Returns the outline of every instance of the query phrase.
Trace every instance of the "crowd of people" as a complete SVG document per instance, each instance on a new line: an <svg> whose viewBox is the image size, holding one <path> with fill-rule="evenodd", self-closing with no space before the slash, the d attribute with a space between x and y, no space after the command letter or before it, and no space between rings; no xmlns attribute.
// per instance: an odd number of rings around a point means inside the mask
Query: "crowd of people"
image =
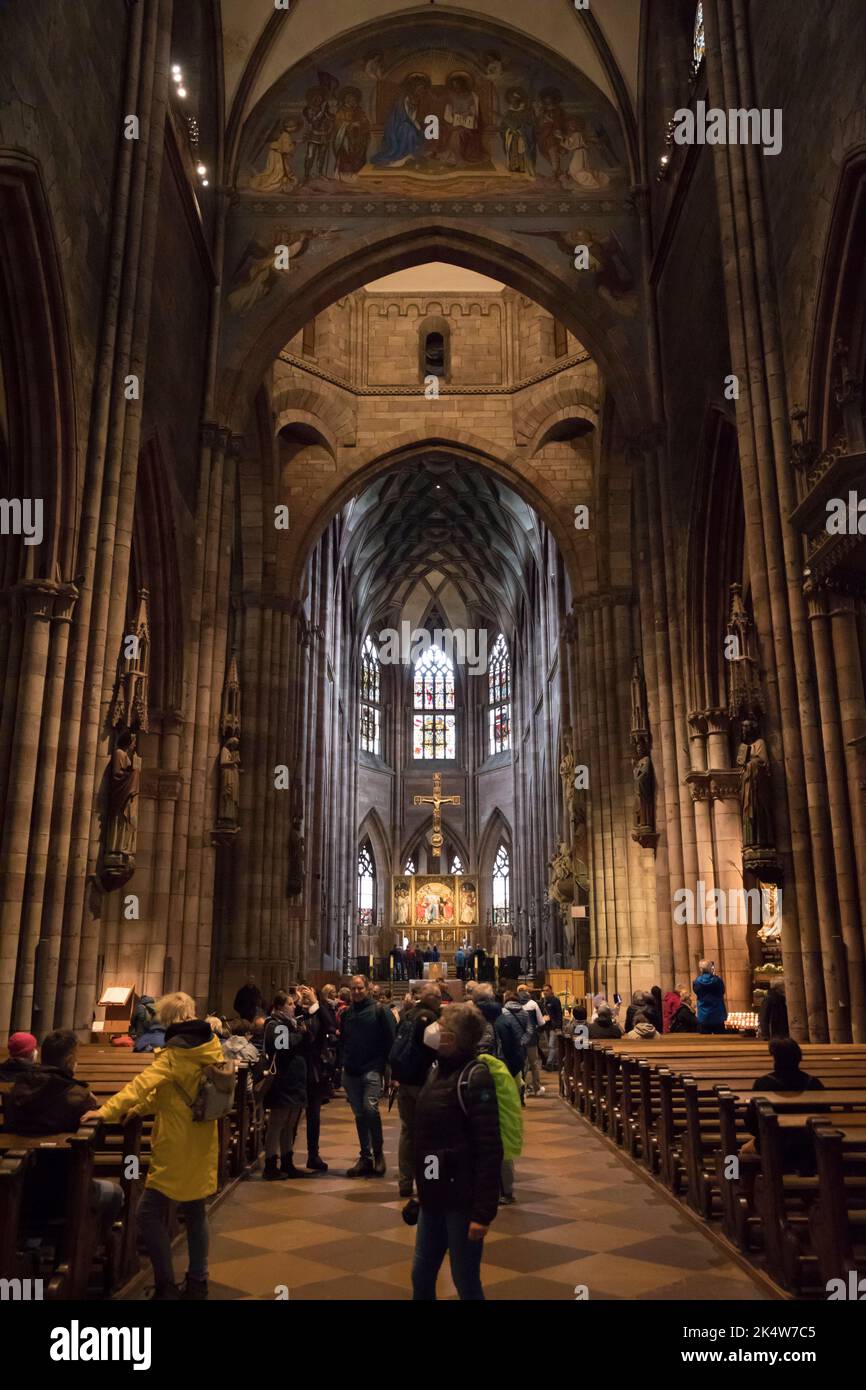
<svg viewBox="0 0 866 1390"><path fill-rule="evenodd" d="M276 991L267 1008L252 978L237 992L234 1019L197 1014L194 1000L182 992L140 1002L127 1041L154 1058L129 1084L100 1105L76 1073L76 1035L63 1029L46 1036L40 1050L33 1034L13 1034L0 1078L12 1084L4 1108L6 1128L26 1135L70 1132L91 1121L117 1122L134 1113L155 1115L145 1188L137 1213L139 1243L152 1261L156 1299L208 1297L208 1199L217 1188L217 1119L196 1115L194 1102L208 1079L243 1062L265 1120L263 1181L308 1179L329 1171L320 1151L321 1108L342 1093L353 1114L360 1150L347 1178L383 1178L387 1175L381 1106L396 1101L400 1124L397 1182L404 1221L417 1228L412 1280L415 1299L434 1299L437 1276L447 1252L460 1298L480 1299L483 1240L500 1206L515 1202L515 1160L522 1148L522 1111L528 1097L542 1096L541 1068L558 1073L563 1057L562 1038L650 1040L664 1033L722 1031L725 1016L724 985L710 961L702 961L692 989L636 991L619 1023L620 1000L594 995L591 1013L576 1003L564 1019L561 1001L548 984L539 992L524 984L497 994L489 981L467 980L464 1003L453 1003L443 981L414 982L402 998L356 974L347 986L301 984ZM757 1090L798 1090L821 1084L800 1070L801 1049L787 1037L771 1032L772 1072L755 1080ZM118 1185L95 1179L90 1193L95 1219L104 1232L117 1217L122 1203ZM181 1288L175 1283L169 1234L171 1213L177 1204L184 1219L189 1267ZM295 1157L301 1117L305 1117L306 1163ZM779 992L775 990L766 1025L780 1028Z"/></svg>
<svg viewBox="0 0 866 1390"><path fill-rule="evenodd" d="M434 941L425 945L408 941L405 946L395 945L388 954L392 978L397 981L408 981L423 976L423 965L438 964L441 958L438 944ZM465 941L456 948L454 956L455 973L459 980L483 979L489 957L482 945L473 946Z"/></svg>

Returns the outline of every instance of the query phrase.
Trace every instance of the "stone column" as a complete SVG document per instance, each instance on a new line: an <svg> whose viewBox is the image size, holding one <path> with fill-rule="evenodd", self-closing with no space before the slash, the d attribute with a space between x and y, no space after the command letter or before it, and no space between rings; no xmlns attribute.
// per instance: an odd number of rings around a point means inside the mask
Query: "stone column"
<svg viewBox="0 0 866 1390"><path fill-rule="evenodd" d="M866 704L857 628L857 606L851 597L833 592L830 598L830 620L839 704L841 736L844 747L861 921L860 933L849 932L845 939L847 953L853 1036L855 1041L866 1041L866 1014L863 924L866 920L866 800L862 795L859 747L866 733Z"/></svg>

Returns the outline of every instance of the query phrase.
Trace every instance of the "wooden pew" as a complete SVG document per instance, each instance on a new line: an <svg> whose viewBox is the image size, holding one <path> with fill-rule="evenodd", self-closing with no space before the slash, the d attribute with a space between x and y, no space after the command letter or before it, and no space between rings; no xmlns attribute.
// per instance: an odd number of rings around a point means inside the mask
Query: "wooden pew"
<svg viewBox="0 0 866 1390"><path fill-rule="evenodd" d="M847 1124L842 1127L829 1117L809 1118L808 1124L814 1142L818 1180L818 1197L808 1211L810 1241L817 1263L820 1281L826 1291L831 1279L842 1279L847 1287L851 1273L858 1277L866 1271L866 1130Z"/></svg>
<svg viewBox="0 0 866 1390"><path fill-rule="evenodd" d="M47 1295L49 1299L77 1300L85 1297L88 1286L97 1234L90 1210L90 1186L93 1175L93 1130L81 1130L75 1133L64 1133L31 1137L0 1133L0 1155L4 1162L20 1160L25 1164L24 1174L25 1180L39 1151L54 1151L67 1161L63 1164L66 1186L66 1217L61 1221L51 1221L48 1228L55 1243L57 1259L48 1282ZM20 1222L11 1238L17 1243Z"/></svg>

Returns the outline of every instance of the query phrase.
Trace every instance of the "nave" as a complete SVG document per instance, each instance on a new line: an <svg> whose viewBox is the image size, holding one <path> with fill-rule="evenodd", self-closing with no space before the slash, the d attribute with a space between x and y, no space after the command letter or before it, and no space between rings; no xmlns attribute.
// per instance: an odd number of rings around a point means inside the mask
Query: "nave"
<svg viewBox="0 0 866 1390"><path fill-rule="evenodd" d="M630 1163L567 1109L555 1092L555 1077L545 1073L546 1095L529 1100L524 1111L524 1155L516 1162L515 1206L501 1208L484 1243L483 1284L489 1301L575 1301L575 1285L586 1285L589 1300L765 1300L774 1296ZM397 1110L382 1108L388 1174L360 1181L344 1177L358 1150L352 1114L341 1092L323 1111L321 1151L331 1171L309 1179L265 1185L256 1173L237 1183L211 1217L210 1298L224 1300L274 1299L278 1288L287 1285L290 1301L411 1300L411 1269L415 1230L404 1224L396 1188ZM439 1298L457 1298L446 1260L439 1277ZM126 1295L141 1297L142 1276Z"/></svg>

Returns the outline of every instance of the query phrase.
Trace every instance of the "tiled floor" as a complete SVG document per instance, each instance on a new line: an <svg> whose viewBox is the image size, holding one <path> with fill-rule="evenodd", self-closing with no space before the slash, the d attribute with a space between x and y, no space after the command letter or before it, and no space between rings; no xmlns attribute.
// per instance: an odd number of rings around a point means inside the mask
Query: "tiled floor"
<svg viewBox="0 0 866 1390"><path fill-rule="evenodd" d="M490 1300L574 1300L576 1285L586 1285L590 1300L697 1300L764 1299L767 1293L563 1105L548 1086L549 1095L527 1102L524 1155L517 1163L516 1205L501 1209L485 1243L483 1282ZM385 1117L387 1178L348 1181L344 1175L358 1153L354 1125L342 1096L323 1109L322 1156L330 1163L330 1173L309 1179L266 1184L256 1175L240 1184L212 1216L211 1297L223 1299L275 1298L278 1287L287 1288L291 1300L390 1300L411 1298L410 1268L415 1232L401 1221L395 1166L399 1123L395 1109ZM446 1264L439 1279L439 1297L456 1296Z"/></svg>

